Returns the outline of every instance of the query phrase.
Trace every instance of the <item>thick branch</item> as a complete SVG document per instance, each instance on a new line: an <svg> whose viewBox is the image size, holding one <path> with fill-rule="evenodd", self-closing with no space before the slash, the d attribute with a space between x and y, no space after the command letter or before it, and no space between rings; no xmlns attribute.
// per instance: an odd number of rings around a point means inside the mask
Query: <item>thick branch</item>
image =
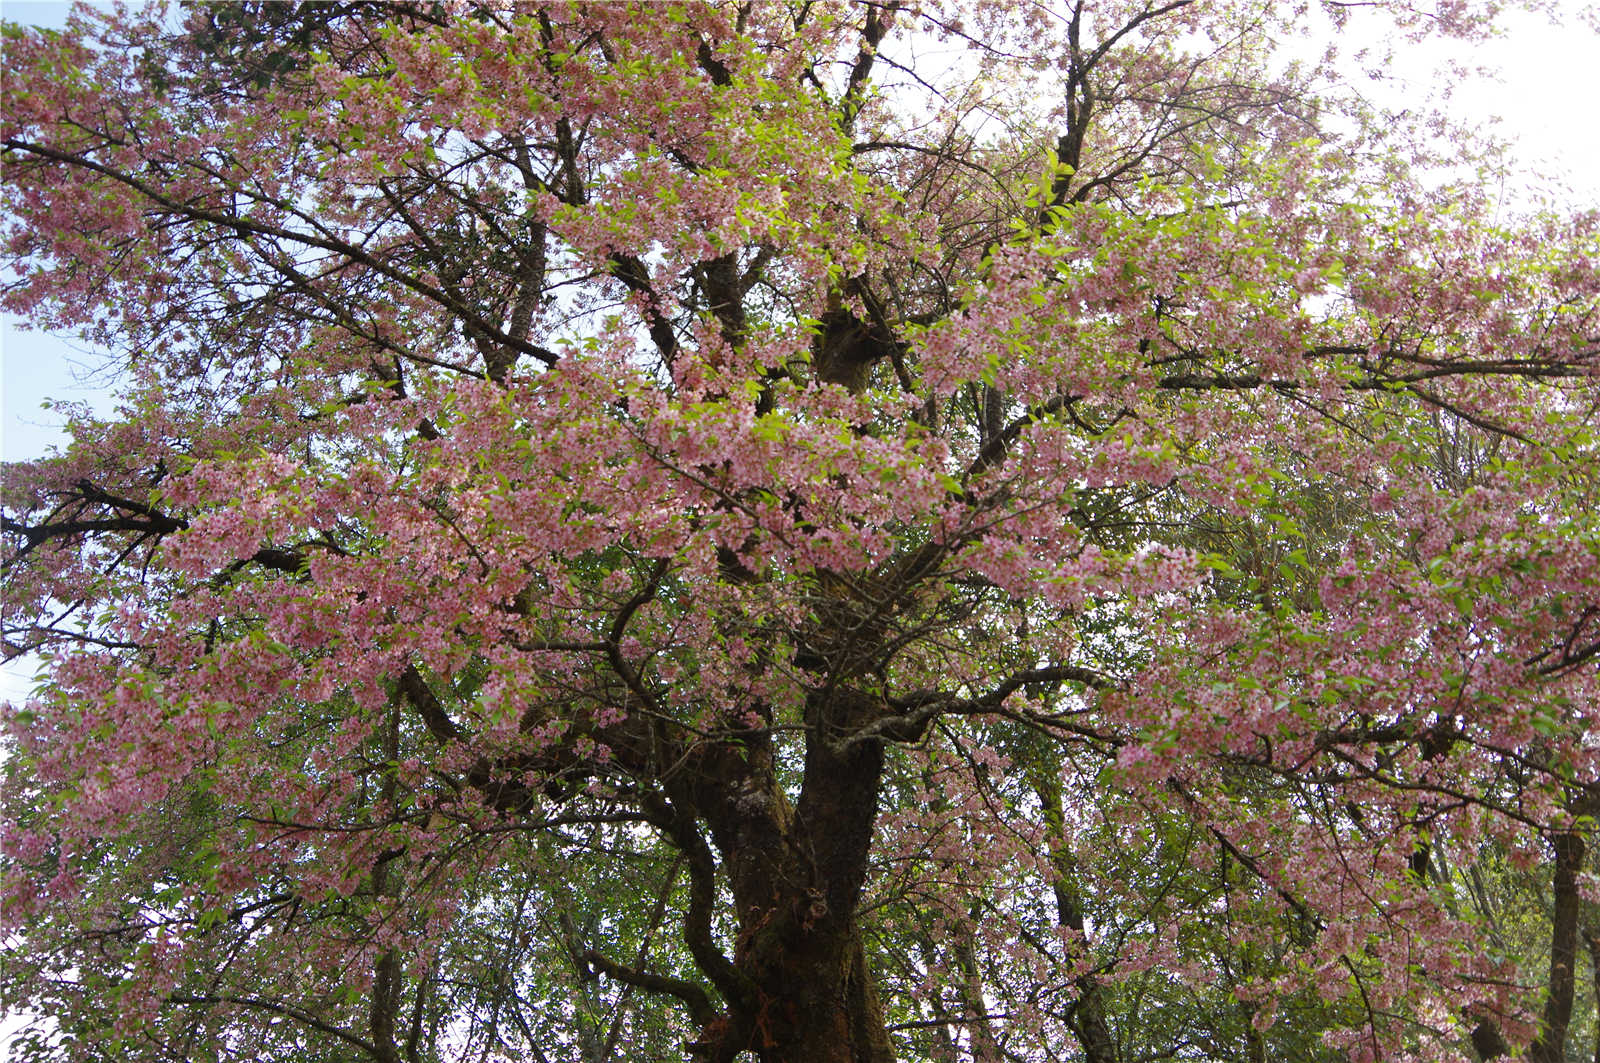
<svg viewBox="0 0 1600 1063"><path fill-rule="evenodd" d="M855 120L861 109L877 51L889 28L889 21L899 2L892 2L879 7L869 7L862 33L861 43L850 73L845 92L840 104L840 128L848 133L853 129Z"/></svg>
<svg viewBox="0 0 1600 1063"><path fill-rule="evenodd" d="M443 706L414 665L408 665L398 678L397 684L400 691L417 711L431 735L442 744L460 739L462 734L458 726L451 720Z"/></svg>
<svg viewBox="0 0 1600 1063"><path fill-rule="evenodd" d="M673 843L684 856L690 875L689 901L683 924L683 939L698 967L727 999L748 1010L754 1004L755 994L749 981L716 945L712 931L712 915L716 902L716 864L710 849L691 818L659 798L646 797L646 803L655 821L663 826Z"/></svg>
<svg viewBox="0 0 1600 1063"><path fill-rule="evenodd" d="M616 980L650 991L675 996L686 1004L694 1021L704 1027L716 1018L717 1010L703 989L696 983L670 976L653 974L616 962L591 949L580 954L583 961L594 970Z"/></svg>

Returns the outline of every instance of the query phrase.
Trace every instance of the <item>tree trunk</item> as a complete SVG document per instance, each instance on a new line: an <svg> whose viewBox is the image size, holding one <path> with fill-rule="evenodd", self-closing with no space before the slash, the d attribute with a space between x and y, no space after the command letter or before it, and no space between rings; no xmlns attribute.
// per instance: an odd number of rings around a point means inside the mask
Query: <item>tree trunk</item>
<svg viewBox="0 0 1600 1063"><path fill-rule="evenodd" d="M761 976L757 982L757 1007L749 1019L748 1047L761 1063L891 1063L893 1058L880 1006L858 934L813 933L795 925L787 945L772 955L752 959Z"/></svg>
<svg viewBox="0 0 1600 1063"><path fill-rule="evenodd" d="M855 916L865 881L883 763L882 745L868 741L842 752L834 745L879 706L866 696L847 689L812 699L803 789L792 811L769 769L768 750L748 749L715 799L702 805L731 887L739 928L733 965L746 985L745 999L730 1002L729 1012L702 1033L696 1052L706 1060L729 1061L741 1051L751 1051L761 1063L892 1063L893 1054Z"/></svg>
<svg viewBox="0 0 1600 1063"><path fill-rule="evenodd" d="M1549 981L1541 1033L1529 1050L1528 1059L1534 1063L1561 1063L1566 1058L1565 1047L1575 994L1578 926L1581 899L1577 886L1577 877L1582 865L1585 848L1584 838L1576 833L1557 834L1552 840L1556 858L1553 877L1553 916L1551 932Z"/></svg>
<svg viewBox="0 0 1600 1063"><path fill-rule="evenodd" d="M884 751L878 743L864 743L841 756L832 744L877 711L877 705L864 695L847 689L816 697L811 707L804 781L790 835L787 881L776 884L784 901L752 939L750 951L741 958L759 988L762 1009L757 1013L754 1045L761 1063L889 1063L892 1054L855 918L864 882L879 796Z"/></svg>
<svg viewBox="0 0 1600 1063"><path fill-rule="evenodd" d="M1470 1033L1470 1042L1483 1063L1511 1055L1511 1047L1500 1032L1498 1025L1489 1019L1478 1021Z"/></svg>

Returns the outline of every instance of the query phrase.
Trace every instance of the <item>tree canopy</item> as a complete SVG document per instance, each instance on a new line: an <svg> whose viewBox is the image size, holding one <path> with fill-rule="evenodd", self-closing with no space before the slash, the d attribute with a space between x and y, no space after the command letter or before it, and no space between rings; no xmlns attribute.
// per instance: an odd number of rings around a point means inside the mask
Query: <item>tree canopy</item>
<svg viewBox="0 0 1600 1063"><path fill-rule="evenodd" d="M1325 11L1250 0L371 3L356 0L77 13L64 33L5 25L3 306L116 352L124 374L115 417L77 416L67 451L4 469L5 651L44 662L35 696L4 708L4 998L19 1060L660 1061L796 1063L1212 1060L1558 1060L1595 1042L1600 936L1594 840L1600 793L1600 217L1497 203L1464 131L1364 103L1337 54L1297 63L1275 47ZM1489 13L1456 1L1428 10L1383 3L1397 34L1483 34Z"/></svg>

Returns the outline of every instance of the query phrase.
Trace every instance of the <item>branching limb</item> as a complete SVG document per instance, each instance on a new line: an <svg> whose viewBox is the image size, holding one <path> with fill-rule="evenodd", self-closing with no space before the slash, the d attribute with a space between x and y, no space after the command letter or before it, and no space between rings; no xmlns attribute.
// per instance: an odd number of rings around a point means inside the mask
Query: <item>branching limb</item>
<svg viewBox="0 0 1600 1063"><path fill-rule="evenodd" d="M649 973L610 959L592 949L587 949L580 955L584 963L595 972L639 988L676 997L686 1004L694 1021L702 1026L708 1024L716 1018L717 1010L699 984L675 977Z"/></svg>
<svg viewBox="0 0 1600 1063"><path fill-rule="evenodd" d="M860 745L887 740L906 742L918 742L931 721L942 715L975 715L987 712L999 712L1008 698L1024 687L1072 682L1098 690L1113 688L1117 682L1103 673L1082 666L1058 665L1021 672L1009 677L989 692L977 698L963 699L935 691L922 691L889 700L890 707L900 710L897 715L880 717L857 729L834 746L835 756L843 757Z"/></svg>

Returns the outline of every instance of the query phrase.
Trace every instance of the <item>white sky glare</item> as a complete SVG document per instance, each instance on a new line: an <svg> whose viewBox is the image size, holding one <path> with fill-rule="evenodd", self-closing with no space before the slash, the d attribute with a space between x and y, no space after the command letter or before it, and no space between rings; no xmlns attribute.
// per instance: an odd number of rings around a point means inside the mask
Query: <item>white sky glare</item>
<svg viewBox="0 0 1600 1063"><path fill-rule="evenodd" d="M1497 114L1504 120L1505 132L1518 139L1525 150L1523 157L1530 170L1569 181L1586 206L1600 206L1600 119L1595 114L1596 88L1600 78L1600 35L1592 26L1576 18L1566 25L1553 25L1548 18L1520 11L1504 15L1505 36L1485 46L1485 58L1503 72L1500 85L1481 78L1458 85L1453 108L1458 114Z"/></svg>
<svg viewBox="0 0 1600 1063"><path fill-rule="evenodd" d="M1600 124L1595 115L1596 84L1600 82L1600 5L1560 2L1551 14L1508 9L1495 18L1496 36L1484 42L1431 40L1418 44L1395 43L1394 60L1370 90L1376 98L1402 106L1441 110L1464 125L1477 127L1512 144L1510 179L1523 191L1542 191L1575 208L1600 208ZM1347 27L1345 46L1353 51L1368 37L1384 33L1383 15L1355 11ZM1463 69L1482 69L1485 75L1461 77L1446 71L1451 61Z"/></svg>

